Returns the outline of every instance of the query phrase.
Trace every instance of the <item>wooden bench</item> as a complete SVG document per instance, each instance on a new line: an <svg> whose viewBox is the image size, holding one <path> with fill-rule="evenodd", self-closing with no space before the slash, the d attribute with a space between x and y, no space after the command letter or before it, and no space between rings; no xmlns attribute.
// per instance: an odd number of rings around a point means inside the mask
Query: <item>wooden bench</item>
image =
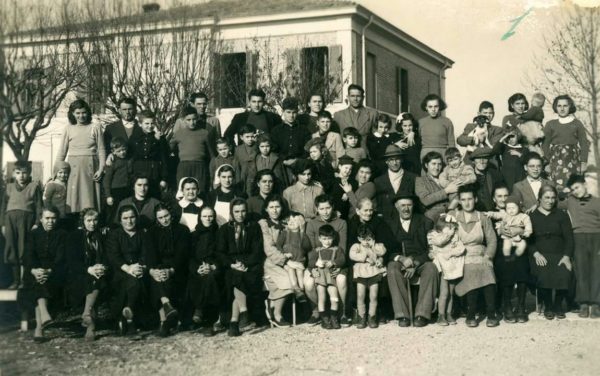
<svg viewBox="0 0 600 376"><path fill-rule="evenodd" d="M16 303L17 297L17 290L0 290L0 301L15 301ZM22 331L27 331L28 329L28 320L26 311L21 313L21 318L20 327Z"/></svg>

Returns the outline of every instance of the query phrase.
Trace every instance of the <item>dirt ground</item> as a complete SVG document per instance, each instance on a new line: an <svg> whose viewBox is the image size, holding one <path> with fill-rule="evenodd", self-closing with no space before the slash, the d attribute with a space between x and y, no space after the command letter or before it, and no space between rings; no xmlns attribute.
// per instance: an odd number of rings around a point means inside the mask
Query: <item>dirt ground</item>
<svg viewBox="0 0 600 376"><path fill-rule="evenodd" d="M108 330L99 333L101 338L92 343L83 342L83 333L74 323L47 331L51 341L38 345L32 341L32 331L25 333L10 329L0 333L0 375L149 375L369 375L484 375L550 375L561 374L598 375L600 367L600 320L581 319L570 313L565 321L548 321L532 312L528 324L502 324L496 328L467 328L461 318L457 326L441 327L432 324L424 328L401 328L391 322L376 329L357 329L353 327L330 331L306 325L282 329L253 329L236 338L229 338L224 333L208 339L196 332L183 332L163 340L150 331L142 334L143 339L135 341L116 336Z"/></svg>

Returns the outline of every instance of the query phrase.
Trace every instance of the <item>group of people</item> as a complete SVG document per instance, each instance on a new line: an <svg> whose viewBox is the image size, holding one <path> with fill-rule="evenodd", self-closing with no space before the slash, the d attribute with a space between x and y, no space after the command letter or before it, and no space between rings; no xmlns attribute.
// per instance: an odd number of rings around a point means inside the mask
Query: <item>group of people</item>
<svg viewBox="0 0 600 376"><path fill-rule="evenodd" d="M569 96L557 96L552 106L559 118L543 124L543 95L535 94L531 108L522 93L508 99L509 112L500 126L493 125L494 105L484 100L472 122L455 141L453 122L442 115L447 105L437 94L426 95L420 107L428 115L418 121L407 112L394 119L363 106L364 90L354 83L348 87L348 107L332 115L324 109L323 95L308 97L307 110L299 115L299 101L288 97L282 102L282 117L265 109L265 93L255 88L248 93L249 110L236 115L223 133L217 118L206 115L209 99L204 93L191 94L189 106L182 110L169 140L156 128L156 115L146 110L138 114L135 99L125 98L119 102L120 120L103 127L93 122L90 106L82 99L72 102L52 180L43 187L31 179L30 165L17 161L2 201L2 218L6 237L5 262L13 266L13 288L23 309L34 310L37 323L33 339L44 340L44 329L53 324L51 302L59 296L69 296L74 305L83 306L82 325L87 328L85 338L94 340L98 304L107 300L123 334L134 334L144 312L158 312L160 335L169 335L181 321L201 326L207 336L225 329L231 337L253 323L289 327L284 308L291 298L307 306L307 321L331 330L346 326L378 328L380 320L393 317L400 326L427 326L436 310L438 325L456 324L457 312L465 312L467 326L476 327L484 316L487 326L528 321L525 300L528 289L536 291L547 319L565 318L565 300L578 302L580 317L600 317L600 199L588 194L584 175L589 146L582 123L574 117L575 105ZM520 125L534 121L546 137L537 146L526 143ZM171 159L177 159L177 189L171 189L169 169ZM455 144L467 147L464 157Z"/></svg>

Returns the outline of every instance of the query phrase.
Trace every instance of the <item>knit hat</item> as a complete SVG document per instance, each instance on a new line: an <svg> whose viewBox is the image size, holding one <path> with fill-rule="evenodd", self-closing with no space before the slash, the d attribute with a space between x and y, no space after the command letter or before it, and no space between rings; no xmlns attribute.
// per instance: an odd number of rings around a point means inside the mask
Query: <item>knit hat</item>
<svg viewBox="0 0 600 376"><path fill-rule="evenodd" d="M506 204L512 203L518 205L516 206L520 206L520 202L519 198L513 195L510 196L509 195L505 201L505 205Z"/></svg>
<svg viewBox="0 0 600 376"><path fill-rule="evenodd" d="M323 139L319 137L315 137L317 138L313 138L306 143L304 147L305 152L309 152L311 147L315 146L316 145L320 146L321 148L324 146Z"/></svg>
<svg viewBox="0 0 600 376"><path fill-rule="evenodd" d="M71 167L69 163L65 161L59 161L54 164L53 173L53 178L56 178L57 174L60 170L65 169L67 170L67 173L70 173L71 169Z"/></svg>

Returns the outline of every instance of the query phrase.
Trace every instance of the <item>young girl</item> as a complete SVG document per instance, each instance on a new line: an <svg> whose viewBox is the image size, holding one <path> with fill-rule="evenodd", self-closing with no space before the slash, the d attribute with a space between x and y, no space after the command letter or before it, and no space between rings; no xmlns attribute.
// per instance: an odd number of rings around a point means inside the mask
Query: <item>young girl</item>
<svg viewBox="0 0 600 376"><path fill-rule="evenodd" d="M312 134L312 138L318 138L322 139L331 159L332 168L337 168L337 159L345 154L344 145L341 136L338 132L331 130L333 119L331 113L327 111L321 111L318 115L317 126L318 124L318 131Z"/></svg>
<svg viewBox="0 0 600 376"><path fill-rule="evenodd" d="M256 172L265 169L271 170L275 175L282 186L286 188L289 184L282 162L277 153L272 151L273 142L268 134L260 134L257 139L258 151L259 151L255 158L255 165L252 167L247 180L246 193L251 196L254 187L254 183Z"/></svg>
<svg viewBox="0 0 600 376"><path fill-rule="evenodd" d="M555 182L559 186L559 190L564 187L569 177L573 174L579 174L585 171L588 157L589 146L584 125L573 115L576 111L576 107L572 98L567 95L560 95L554 99L553 106L554 112L558 114L559 119L549 121L544 128L544 137L543 148L545 157L549 160L550 174L551 180Z"/></svg>
<svg viewBox="0 0 600 376"><path fill-rule="evenodd" d="M526 153L526 150L519 141L519 136L516 131L511 131L502 136L494 146L492 150L495 155L500 155L502 160L501 172L505 182L511 190L515 183L525 178L525 172L523 168L522 156Z"/></svg>
<svg viewBox="0 0 600 376"><path fill-rule="evenodd" d="M329 190L334 180L335 172L329 157L328 151L323 143L322 138L313 138L304 146L309 155L309 159L313 162L314 180L320 183L324 190ZM335 164L337 165L337 160Z"/></svg>
<svg viewBox="0 0 600 376"><path fill-rule="evenodd" d="M232 165L223 165L217 170L216 174L219 180L219 187L209 193L207 199L207 204L211 206L215 211L217 224L220 226L230 221L230 202L239 197L244 198L246 197L245 193L240 189L234 186L235 173Z"/></svg>
<svg viewBox="0 0 600 376"><path fill-rule="evenodd" d="M421 158L431 151L436 151L442 155L447 148L455 146L454 127L452 121L440 114L448 107L438 94L428 94L421 103L421 109L429 115L419 120L419 131L422 141L422 147L420 157Z"/></svg>
<svg viewBox="0 0 600 376"><path fill-rule="evenodd" d="M515 254L519 256L523 255L527 246L526 240L524 239L530 236L532 232L532 226L531 221L528 215L524 213L520 213L520 202L518 198L514 196L509 196L505 202L505 211L491 212L486 213L487 216L501 221L497 223L497 231L503 240L502 249L503 255L506 257L510 257L513 246L516 247ZM505 235L505 229L519 228L523 229L523 234L510 237Z"/></svg>
<svg viewBox="0 0 600 376"><path fill-rule="evenodd" d="M309 239L304 230L305 226L305 221L303 216L297 213L292 213L287 219L285 229L280 233L276 243L277 249L281 249L287 260L289 260L305 264L307 254L311 249L311 244ZM292 268L284 263L284 268L288 274L293 289L297 298L301 302L307 301L303 292L304 288L303 277L304 279L304 270Z"/></svg>
<svg viewBox="0 0 600 376"><path fill-rule="evenodd" d="M443 213L438 219L433 230L429 232L427 236L428 242L431 246L431 250L429 255L438 269L442 274L441 286L438 304L438 324L442 326L446 326L450 324L456 324L456 320L452 316L452 311L454 291L457 281L463 276L464 256L466 249L464 245L458 238L458 224L455 222L450 222L448 217Z"/></svg>
<svg viewBox="0 0 600 376"><path fill-rule="evenodd" d="M383 158L383 156L388 145L395 143L401 140L402 136L398 133L389 133L392 121L388 115L384 114L380 114L378 118L376 127L373 127L372 132L367 137L366 143L368 152L371 159L375 164L375 173L377 177L388 169Z"/></svg>
<svg viewBox="0 0 600 376"><path fill-rule="evenodd" d="M475 183L477 179L473 167L464 163L462 156L457 148L451 147L446 150L445 154L446 166L439 177L439 183L445 189L450 183L460 181L464 185ZM456 208L459 204L456 192L448 196L450 203L447 209L451 210Z"/></svg>
<svg viewBox="0 0 600 376"><path fill-rule="evenodd" d="M339 266L345 264L345 256L343 250L333 244L335 236L335 229L330 225L326 224L319 228L319 239L321 246L314 249L309 254L308 266L317 286L318 306L319 315L322 321L322 328L327 329L339 329L341 328L338 318L338 309L339 295L336 284L336 278L340 271ZM326 313L325 306L328 295L330 302L330 310L329 314Z"/></svg>
<svg viewBox="0 0 600 376"><path fill-rule="evenodd" d="M238 137L243 141L235 147L234 158L234 162L233 166L235 170L236 184L238 184L240 189L246 192L247 189L252 181L252 172L255 167L256 159L258 152L256 145L256 136L257 130L253 125L248 124L241 127L238 133Z"/></svg>
<svg viewBox="0 0 600 376"><path fill-rule="evenodd" d="M353 244L349 252L349 256L351 260L355 261L353 268L353 276L354 280L357 284L357 304L359 319L357 326L358 330L366 327L368 322L369 328L378 328L378 322L376 315L377 309L379 284L386 271L383 261L383 256L386 252L385 246L381 243L375 243L374 235L370 228L365 224L361 224L358 228L357 234L359 243ZM367 321L365 299L367 294L367 287L369 296L369 315Z"/></svg>
<svg viewBox="0 0 600 376"><path fill-rule="evenodd" d="M404 151L405 155L403 158L403 168L416 174L421 174L421 160L420 156L421 148L421 140L417 130L418 126L412 114L408 113L401 113L396 120L396 130L400 135L400 141L395 143Z"/></svg>
<svg viewBox="0 0 600 376"><path fill-rule="evenodd" d="M198 220L200 209L203 205L203 200L198 197L199 189L198 181L194 178L190 177L185 177L180 180L176 197L178 201L179 208L175 208L175 217L179 219L179 223L185 225L189 230L191 232L195 231Z"/></svg>
<svg viewBox="0 0 600 376"><path fill-rule="evenodd" d="M233 165L234 161L234 158L231 151L231 147L228 142L225 138L219 138L216 143L217 156L211 160L209 164L210 180L213 189L217 188L219 184L218 176L216 178L216 172L223 164Z"/></svg>
<svg viewBox="0 0 600 376"><path fill-rule="evenodd" d="M522 123L521 116L528 110L529 106L528 102L524 94L520 93L515 93L509 97L508 102L508 111L512 113L505 116L502 121L502 128L506 131L517 131L517 126Z"/></svg>
<svg viewBox="0 0 600 376"><path fill-rule="evenodd" d="M70 166L68 162L63 161L61 162L57 162L54 167L54 177L46 185L43 194L43 202L45 206L54 206L60 211L60 221L64 221L65 217L68 212L66 202L67 187L66 186L70 171Z"/></svg>

